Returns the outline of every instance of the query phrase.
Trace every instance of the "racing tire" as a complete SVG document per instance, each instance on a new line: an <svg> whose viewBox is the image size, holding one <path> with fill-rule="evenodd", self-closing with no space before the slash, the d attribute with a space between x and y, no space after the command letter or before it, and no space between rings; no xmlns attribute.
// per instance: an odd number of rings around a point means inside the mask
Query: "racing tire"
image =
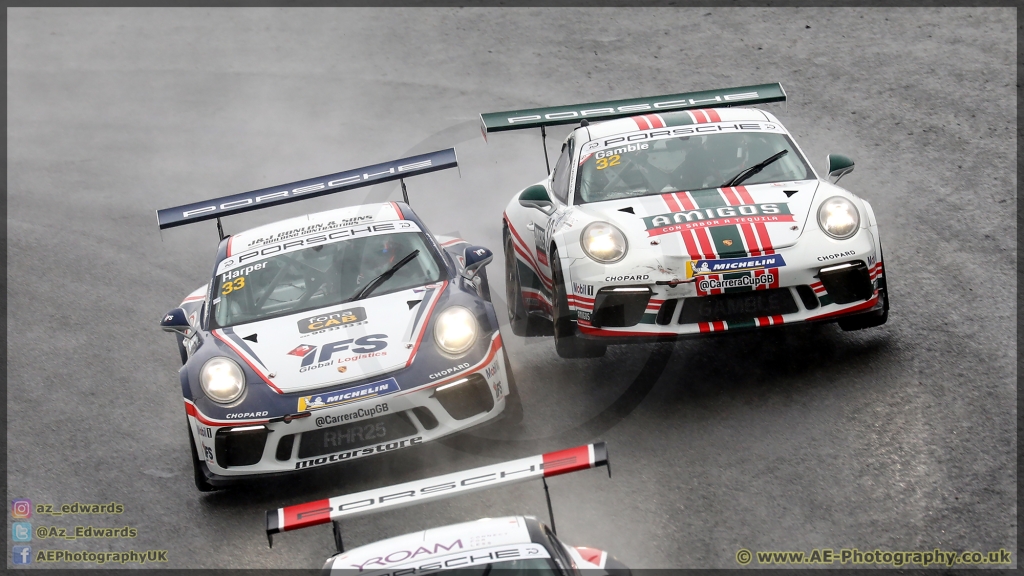
<svg viewBox="0 0 1024 576"><path fill-rule="evenodd" d="M503 236L505 264L505 293L509 324L514 336L528 336L530 320L522 294L518 268L518 261L515 255L515 251L510 231L506 225L503 229Z"/></svg>
<svg viewBox="0 0 1024 576"><path fill-rule="evenodd" d="M184 335L177 333L175 335L178 349L182 363L182 365L186 364L188 359L188 354L186 349L184 345Z"/></svg>
<svg viewBox="0 0 1024 576"><path fill-rule="evenodd" d="M190 448L191 448L192 461L194 472L194 479L197 490L201 492L209 492L216 491L218 488L214 486L208 481L198 454L195 444L191 426L188 426Z"/></svg>
<svg viewBox="0 0 1024 576"><path fill-rule="evenodd" d="M550 262L552 271L553 295L553 327L556 353L563 358L591 358L603 356L607 349L606 345L587 340L580 335L576 323L571 320L567 297L565 290L565 284L557 251L553 250L550 256Z"/></svg>
<svg viewBox="0 0 1024 576"><path fill-rule="evenodd" d="M843 331L853 331L880 326L886 323L889 310L889 300L886 279L884 276L879 279L879 295L884 305L881 310L860 314L838 319L837 323ZM884 262L880 245L879 260Z"/></svg>

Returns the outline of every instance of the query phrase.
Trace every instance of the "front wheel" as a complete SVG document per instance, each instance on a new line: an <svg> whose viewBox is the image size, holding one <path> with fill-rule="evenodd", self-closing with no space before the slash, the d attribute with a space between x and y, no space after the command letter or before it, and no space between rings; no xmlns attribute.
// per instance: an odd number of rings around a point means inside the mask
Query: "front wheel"
<svg viewBox="0 0 1024 576"><path fill-rule="evenodd" d="M553 294L553 327L556 351L561 358L584 358L601 357L606 353L606 345L587 340L581 337L576 323L571 319L562 271L557 251L552 251L550 258L550 263L552 271Z"/></svg>
<svg viewBox="0 0 1024 576"><path fill-rule="evenodd" d="M506 302L510 327L515 336L528 336L529 317L523 298L518 269L518 264L510 230L505 226L504 231L505 282Z"/></svg>

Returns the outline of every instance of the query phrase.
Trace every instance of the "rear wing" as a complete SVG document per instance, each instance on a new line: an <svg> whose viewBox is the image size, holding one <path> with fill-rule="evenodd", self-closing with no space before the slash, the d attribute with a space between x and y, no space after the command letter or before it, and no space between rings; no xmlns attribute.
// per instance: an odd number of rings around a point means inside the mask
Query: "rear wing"
<svg viewBox="0 0 1024 576"><path fill-rule="evenodd" d="M786 101L786 93L780 83L775 83L669 95L561 106L481 114L481 129L485 142L489 133L540 127L547 171L551 173L546 144L546 127L551 126L578 123L591 120L609 120L637 115L649 111L676 111L680 110L770 103Z"/></svg>
<svg viewBox="0 0 1024 576"><path fill-rule="evenodd" d="M442 150L296 182L160 210L156 211L160 230L212 219L218 219L218 228L223 238L219 220L222 217L280 205L292 202L395 180L402 180L403 199L408 203L408 197L403 178L456 167L458 163L455 148Z"/></svg>
<svg viewBox="0 0 1024 576"><path fill-rule="evenodd" d="M469 493L498 486L504 486L535 479L542 479L581 470L605 466L610 470L606 446L602 441L596 443L435 477L267 511L266 532L271 547L273 534L312 526L334 522L336 543L339 553L342 549L337 522L344 518L351 518Z"/></svg>
<svg viewBox="0 0 1024 576"><path fill-rule="evenodd" d="M487 133L577 123L584 119L593 120L608 120L636 115L649 111L673 111L691 109L758 104L786 101L786 94L780 83L773 83L714 90L621 100L480 114L481 127L485 140Z"/></svg>

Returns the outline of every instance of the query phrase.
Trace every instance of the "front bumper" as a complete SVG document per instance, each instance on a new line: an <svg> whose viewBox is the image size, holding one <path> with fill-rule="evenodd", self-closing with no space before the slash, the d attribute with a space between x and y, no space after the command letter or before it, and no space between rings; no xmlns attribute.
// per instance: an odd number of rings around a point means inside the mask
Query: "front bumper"
<svg viewBox="0 0 1024 576"><path fill-rule="evenodd" d="M666 264L667 258L652 262L631 261L614 266L600 266L585 258L563 263L571 276L569 304L582 337L609 343L664 340L722 332L808 322L834 321L842 316L881 310L884 304L879 292L885 289L884 271L875 235L864 228L854 238L841 242L801 243L773 252L783 257L786 266L751 271L702 275L690 280L679 274L685 263ZM618 308L608 308L609 301Z"/></svg>
<svg viewBox="0 0 1024 576"><path fill-rule="evenodd" d="M502 414L509 389L509 378L503 360L503 347L499 344L493 346L485 359L471 367L447 377L407 391L318 410L311 410L308 416L297 419L240 423L211 420L193 407L188 413L197 449L208 479L213 485L226 485L240 478L272 476L370 456L422 444L490 421Z"/></svg>

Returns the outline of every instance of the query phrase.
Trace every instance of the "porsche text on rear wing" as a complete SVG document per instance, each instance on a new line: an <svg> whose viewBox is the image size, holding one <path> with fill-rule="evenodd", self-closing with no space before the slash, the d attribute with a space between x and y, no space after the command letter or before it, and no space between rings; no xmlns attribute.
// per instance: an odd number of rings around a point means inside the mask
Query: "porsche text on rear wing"
<svg viewBox="0 0 1024 576"><path fill-rule="evenodd" d="M441 499L494 487L508 485L535 479L543 479L576 471L608 465L607 449L603 441L573 448L520 459L392 486L290 506L267 512L266 532L271 546L273 534L307 527ZM336 523L335 534L341 549Z"/></svg>
<svg viewBox="0 0 1024 576"><path fill-rule="evenodd" d="M165 229L260 209L395 180L401 180L406 203L408 199L404 184L404 178L455 167L458 165L455 148L442 150L300 181L159 210L157 216L159 229Z"/></svg>

